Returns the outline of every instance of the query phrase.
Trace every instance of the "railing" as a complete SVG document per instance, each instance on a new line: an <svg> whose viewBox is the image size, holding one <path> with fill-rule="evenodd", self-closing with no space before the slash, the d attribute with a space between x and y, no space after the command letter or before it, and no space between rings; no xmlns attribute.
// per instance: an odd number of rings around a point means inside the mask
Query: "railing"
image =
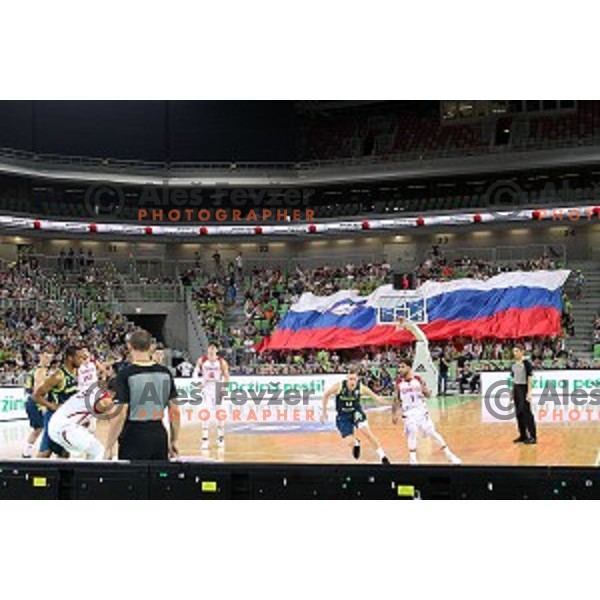
<svg viewBox="0 0 600 600"><path fill-rule="evenodd" d="M7 163L38 168L67 167L78 168L103 172L125 172L132 173L139 172L157 174L169 174L176 171L185 172L203 170L207 171L235 173L237 171L262 171L294 169L299 165L294 162L227 162L223 161L197 162L171 162L135 160L128 160L109 158L74 156L50 154L40 154L9 148L0 148L0 161Z"/></svg>
<svg viewBox="0 0 600 600"><path fill-rule="evenodd" d="M31 257L36 259L40 269L44 272L60 273L67 276L71 274L78 275L93 272L103 275L130 275L133 271L134 267L131 259L117 254L113 257L107 258L102 258L94 257L90 259L85 256L85 263L81 264L78 253L71 257L59 255L32 254Z"/></svg>
<svg viewBox="0 0 600 600"><path fill-rule="evenodd" d="M111 295L111 302L123 303L142 302L184 302L184 294L183 287L179 284L147 283L149 284L125 284L121 286L113 288Z"/></svg>
<svg viewBox="0 0 600 600"><path fill-rule="evenodd" d="M257 353L251 349L249 349L238 347L233 348L224 348L222 351L226 359L234 372L238 371L245 367L248 368L255 368L259 365Z"/></svg>
<svg viewBox="0 0 600 600"><path fill-rule="evenodd" d="M57 301L62 300L63 296L60 289L57 284L53 279L48 277L44 273L40 273L36 275L36 283L41 289L44 296L49 299L53 301Z"/></svg>
<svg viewBox="0 0 600 600"><path fill-rule="evenodd" d="M77 278L83 275L93 275L95 279L105 282L109 280L115 283L138 282L142 279L170 275L175 276L177 272L176 267L176 261L166 261L159 258L151 259L146 257L134 258L116 253L110 257L94 257L89 259L85 256L85 262L81 262L78 253L73 257L58 255L50 255L34 254L30 256L37 260L40 270L45 275L60 275L66 281Z"/></svg>
<svg viewBox="0 0 600 600"><path fill-rule="evenodd" d="M24 386L27 375L27 372L20 371L16 372L4 373L0 374L0 386Z"/></svg>
<svg viewBox="0 0 600 600"><path fill-rule="evenodd" d="M136 283L144 286L144 280L149 279L149 286L158 285L151 282L153 277L170 277L176 280L186 272L192 270L206 276L212 276L216 274L227 274L229 262L234 262L234 255L222 257L219 270L211 256L212 252L205 252L199 261L194 259L169 260L115 256L108 258L94 258L93 266L80 266L78 262L70 268L65 268L64 259L56 255L31 255L37 260L44 278L51 284L60 287L60 283L55 279L50 279L50 276L61 275L64 280L62 284L69 283L72 276L71 284L75 285L77 277L88 274L94 275L95 281L106 284L109 280L113 282L115 287ZM263 257L244 258L244 272L248 273L254 268L280 268L287 271L298 266L304 268L314 268L324 266L337 267L352 263L357 265L383 262L387 257L382 253L373 254L349 253L341 255L326 254L284 257L267 254ZM57 297L61 294L58 290Z"/></svg>
<svg viewBox="0 0 600 600"><path fill-rule="evenodd" d="M5 309L32 310L37 313L46 311L64 313L64 303L59 300L49 300L37 298L10 298L0 297L0 308Z"/></svg>
<svg viewBox="0 0 600 600"><path fill-rule="evenodd" d="M386 258L384 253L372 254L349 253L342 255L319 255L307 256L251 258L244 260L244 271L247 273L256 267L261 269L268 268L280 268L289 271L299 267L305 269L317 268L325 266L332 267L342 267L350 263L358 266L369 263L380 263L385 261Z"/></svg>
<svg viewBox="0 0 600 600"><path fill-rule="evenodd" d="M289 171L293 174L314 170L343 167L378 165L390 165L408 161L418 161L490 154L505 154L578 147L590 147L600 145L600 135L595 134L575 139L529 141L517 146L497 146L486 144L469 148L429 149L424 148L414 151L376 156L366 156L292 162L220 162L216 161L204 162L173 162L169 163L157 161L129 160L95 157L69 156L50 154L40 154L8 148L0 148L0 161L6 164L33 168L56 169L68 167L91 172L141 174L159 176L187 175L203 171L216 174L224 173L235 174L241 172L245 174L264 175L274 171L280 174L284 171Z"/></svg>
<svg viewBox="0 0 600 600"><path fill-rule="evenodd" d="M511 246L481 247L441 248L442 256L449 261L459 260L464 257L482 260L493 263L500 264L507 264L520 262L530 260L538 260L544 257L554 260L557 263L564 265L567 259L567 253L565 244L528 244L530 245Z"/></svg>
<svg viewBox="0 0 600 600"><path fill-rule="evenodd" d="M185 309L188 322L188 351L191 356L198 358L206 349L208 345L208 340L203 326L201 317L196 309L191 294L191 290L185 291ZM189 339L191 335L194 339Z"/></svg>
<svg viewBox="0 0 600 600"><path fill-rule="evenodd" d="M544 257L551 259L559 263L564 264L567 259L567 253L565 244L531 244L533 245L515 246L500 246L496 248L496 261L503 263L518 262L528 260L535 260Z"/></svg>

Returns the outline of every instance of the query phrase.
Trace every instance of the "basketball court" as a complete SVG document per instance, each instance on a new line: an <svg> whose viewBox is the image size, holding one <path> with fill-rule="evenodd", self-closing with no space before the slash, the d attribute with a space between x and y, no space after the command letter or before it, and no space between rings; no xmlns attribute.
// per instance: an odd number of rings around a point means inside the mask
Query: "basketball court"
<svg viewBox="0 0 600 600"><path fill-rule="evenodd" d="M538 425L538 444L529 446L511 443L518 433L515 422L495 423L483 423L481 419L481 400L479 396L464 396L429 400L430 415L452 450L468 465L543 466L547 465L594 466L600 446L600 428L594 423L551 423ZM330 421L323 426L319 422L257 423L231 423L227 425L225 453L219 453L216 448L215 431L211 432L211 449L207 452L200 452L200 424L182 427L179 446L180 454L186 459L202 461L285 463L355 463L347 446L346 440L342 440L333 423L333 412L330 410ZM382 407L367 409L370 426L386 451L392 463L408 463L408 452L402 426L392 424L390 407ZM0 423L0 457L18 459L29 429L27 420ZM447 464L444 456L428 438L419 437L418 454L420 463ZM377 457L367 443L363 442L360 463L378 463ZM107 423L99 422L97 434L102 442L106 436Z"/></svg>
<svg viewBox="0 0 600 600"><path fill-rule="evenodd" d="M451 395L431 399L427 402L431 418L452 451L467 465L544 466L549 465L596 466L600 446L600 429L595 422L539 423L539 440L537 445L513 444L518 432L515 420L488 422L482 417L482 399L480 395ZM201 426L199 420L183 420L178 448L182 459L203 462L234 462L335 464L354 463L346 440L342 440L335 426L335 411L329 405L329 421L325 425L319 422L322 388L311 401L312 416L308 417L306 412L299 420L273 420L249 419L229 420L226 427L225 450L217 450L216 425L211 428L211 444L209 450L201 450ZM383 325L397 325L399 330L407 329L414 341L413 371L424 379L430 389L437 389L437 368L430 354L428 340L420 327L428 323L427 296L418 290L394 290L389 287L379 299L378 322ZM406 438L401 421L397 426L392 423L390 403L388 399L385 404L366 406L370 427L379 440L392 464L407 464L409 460ZM0 457L19 459L29 428L26 420L0 423ZM448 464L445 456L429 438L421 436L418 440L418 460L420 464ZM363 440L360 463L379 463L374 450ZM107 431L107 422L99 421L96 435L104 443Z"/></svg>

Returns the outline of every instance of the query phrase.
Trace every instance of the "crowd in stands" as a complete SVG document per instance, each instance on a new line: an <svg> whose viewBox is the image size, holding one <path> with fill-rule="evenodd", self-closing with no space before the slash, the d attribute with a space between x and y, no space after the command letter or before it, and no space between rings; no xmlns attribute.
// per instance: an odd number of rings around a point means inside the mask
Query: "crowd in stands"
<svg viewBox="0 0 600 600"><path fill-rule="evenodd" d="M598 313L595 318L594 321L593 339L594 343L600 343L600 313Z"/></svg>
<svg viewBox="0 0 600 600"><path fill-rule="evenodd" d="M359 289L361 294L368 294L384 283L389 283L391 275L390 264L382 263L358 265L348 264L342 267L324 266L314 269L297 266L288 271L281 268L250 269L246 274L241 271L239 260L222 266L219 259L215 264L217 268L209 275L199 268L186 272L183 283L190 288L195 306L201 316L204 329L209 340L217 344L234 364L255 365L258 357L254 346L265 336L271 333L292 304L306 291L321 295L330 294L342 289ZM243 322L233 326L226 325L227 312L235 303L239 295L238 304L243 312Z"/></svg>
<svg viewBox="0 0 600 600"><path fill-rule="evenodd" d="M565 336L574 336L575 334L574 320L572 312L573 308L572 300L571 299L566 292L563 292L563 312L561 320L561 325Z"/></svg>
<svg viewBox="0 0 600 600"><path fill-rule="evenodd" d="M217 276L208 278L199 274L197 277L191 276L192 297L196 309L201 316L202 320L202 325L208 340L222 347L226 341L225 332L226 299L225 286L221 279Z"/></svg>
<svg viewBox="0 0 600 600"><path fill-rule="evenodd" d="M0 380L7 385L21 380L23 375L37 363L39 353L45 350L54 352L56 362L61 359L60 353L68 344L85 345L99 358L104 360L122 353L125 348L125 337L135 326L123 316L113 312L103 301L102 295L95 286L79 286L68 298L54 298L48 294L49 282L29 260L16 264L0 272ZM81 304L74 310L78 300Z"/></svg>
<svg viewBox="0 0 600 600"><path fill-rule="evenodd" d="M16 269L8 269L0 271L0 298L5 299L17 299L24 300L35 299L38 294L38 286L35 285L33 275L29 270L23 271Z"/></svg>
<svg viewBox="0 0 600 600"><path fill-rule="evenodd" d="M268 376L337 373L344 373L357 369L360 376L378 393L390 394L397 375L397 367L402 358L413 358L412 348L408 346L401 348L374 348L366 353L362 350L309 350L291 353L281 352L265 352L257 364L243 364L233 371L247 375L255 374ZM513 361L514 341L474 340L465 338L431 345L430 350L439 370L443 371L442 360L449 369L449 380L455 383L457 393L476 393L479 389L481 371L506 370ZM526 355L530 357L535 369L573 369L600 368L600 360L583 360L573 355L572 351L565 349L563 338L527 338L518 342L525 346Z"/></svg>
<svg viewBox="0 0 600 600"><path fill-rule="evenodd" d="M547 255L537 259L521 261L508 267L495 262L475 257L464 256L453 259L448 259L436 244L431 250L415 271L419 282L431 279L443 281L462 278L486 279L510 270L534 271L541 270L553 270L560 267L557 260Z"/></svg>
<svg viewBox="0 0 600 600"><path fill-rule="evenodd" d="M575 274L574 284L575 288L574 298L579 301L583 296L584 289L585 285L585 277L581 270L577 270Z"/></svg>
<svg viewBox="0 0 600 600"><path fill-rule="evenodd" d="M388 263L367 263L362 265L327 266L311 269L296 267L286 271L280 268L253 269L242 277L234 276L232 269L230 278L220 278L225 284L218 284L219 278L202 286L195 292L199 309L205 321L209 339L217 343L232 364L234 372L276 374L327 373L334 366L343 369L357 366L355 351L342 351L330 353L324 350L289 353L269 352L258 354L255 348L263 337L273 332L279 321L304 291L326 296L342 289L355 288L364 296L391 280L391 269ZM438 246L433 246L416 270L412 283L416 286L429 279L446 280L467 277L483 279L493 276L510 268L482 259L464 256L451 260L446 258ZM488 340L457 340L451 343L433 346L432 351L436 356L441 352L448 361L455 361L462 356L476 369L503 368L511 356L513 343ZM565 350L563 338L525 340L526 349L537 368L567 368L592 366L585 361L581 361ZM226 284L240 288L244 312L244 325L237 327L228 327L226 315L231 302L225 295ZM510 267L528 271L557 268L561 266L554 257L544 256L539 259L524 261ZM565 293L563 318L564 336L573 335L572 300ZM376 369L380 368L381 352L374 350L358 360Z"/></svg>
<svg viewBox="0 0 600 600"><path fill-rule="evenodd" d="M410 347L335 351L317 350L289 353L274 352L256 353L256 346L263 337L272 333L291 305L305 292L327 295L343 289L356 289L365 296L391 280L391 266L384 262L308 268L299 265L286 270L279 267L244 270L242 254L225 264L217 251L212 258L214 269L206 270L199 259L194 267L179 276L178 281L189 290L209 342L216 343L231 364L233 373L275 375L338 372L357 367L373 385L386 387L394 378L394 366ZM83 343L93 348L97 355L104 358L123 353L125 336L134 326L123 317L113 313L106 297L107 289L121 285L120 278L110 263L96 265L86 260L76 275L76 285L69 289L68 298L47 298L44 283L60 280L66 270L73 270L75 266L61 262L61 271L41 277L36 262L27 259L0 273L0 378L6 382L17 373L31 367L41 349L48 348L58 351L68 343ZM456 376L466 390L471 388L481 370L504 368L511 357L513 342L462 339L440 344L432 344L432 356L458 365L460 371ZM465 277L488 278L502 271L502 267L479 258L463 257L449 260L439 248L434 246L414 272L417 285L429 279L451 279ZM536 368L585 368L593 365L578 359L565 349L564 338L522 340ZM559 266L555 259L546 256L517 265L522 270L554 269ZM565 294L563 322L565 335L573 335L572 302ZM600 341L600 315L595 322L595 339ZM175 282L175 278L159 278L156 283ZM240 318L232 325L230 315L233 310Z"/></svg>

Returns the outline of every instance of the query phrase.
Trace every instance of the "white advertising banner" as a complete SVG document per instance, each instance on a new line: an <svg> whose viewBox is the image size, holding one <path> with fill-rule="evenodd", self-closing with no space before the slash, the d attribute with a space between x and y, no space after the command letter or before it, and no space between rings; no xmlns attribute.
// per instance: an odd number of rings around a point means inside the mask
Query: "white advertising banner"
<svg viewBox="0 0 600 600"><path fill-rule="evenodd" d="M308 422L317 422L320 416L320 407L324 391L334 384L340 382L346 376L342 374L321 374L317 375L271 376L232 376L228 388L228 395L220 405L212 406L204 400L199 392L195 392L190 378L175 378L180 398L180 415L182 426L209 420L221 420L231 422L287 423ZM330 402L330 420L335 409Z"/></svg>
<svg viewBox="0 0 600 600"><path fill-rule="evenodd" d="M232 419L253 420L261 422L287 421L301 421L318 419L320 414L318 410L324 391L332 385L341 381L346 376L341 374L326 374L322 375L266 376L232 376L229 385L229 398L224 400L222 408L227 414L227 420ZM199 414L206 409L207 404L199 394L193 394L192 378L174 378L181 400L180 404L182 425L190 424L206 417L205 413ZM19 387L0 387L0 420L26 419L24 390Z"/></svg>
<svg viewBox="0 0 600 600"><path fill-rule="evenodd" d="M0 387L0 421L4 421L27 418L25 410L25 405L26 395L22 387Z"/></svg>
<svg viewBox="0 0 600 600"><path fill-rule="evenodd" d="M588 370L544 370L534 371L532 386L532 410L538 423L568 424L585 422L600 421L600 369ZM513 421L516 417L512 394L512 379L508 371L485 372L481 372L481 420L485 423Z"/></svg>

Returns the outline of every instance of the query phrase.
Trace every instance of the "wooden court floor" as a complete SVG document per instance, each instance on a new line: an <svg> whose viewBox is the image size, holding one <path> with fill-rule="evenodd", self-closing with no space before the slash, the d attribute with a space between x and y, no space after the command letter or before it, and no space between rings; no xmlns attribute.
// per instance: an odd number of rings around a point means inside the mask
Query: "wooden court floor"
<svg viewBox="0 0 600 600"><path fill-rule="evenodd" d="M538 426L538 444L530 446L511 443L517 435L516 423L482 423L479 397L467 397L430 400L430 415L451 449L467 464L512 465L553 465L594 466L600 449L600 423L544 424ZM326 426L319 423L277 423L229 424L227 428L225 450L221 453L216 448L214 428L211 432L211 450L202 452L200 448L200 424L193 424L182 428L179 449L182 457L200 461L310 463L355 463L348 448L331 421ZM392 463L408 463L406 439L401 425L392 425L389 407L367 411L370 427L381 443ZM0 458L18 458L29 428L25 420L9 423L0 423ZM418 446L419 463L446 464L445 457L429 439L420 436ZM379 460L368 443L363 442L360 463L375 463ZM106 423L99 423L97 434L102 442L106 436Z"/></svg>

